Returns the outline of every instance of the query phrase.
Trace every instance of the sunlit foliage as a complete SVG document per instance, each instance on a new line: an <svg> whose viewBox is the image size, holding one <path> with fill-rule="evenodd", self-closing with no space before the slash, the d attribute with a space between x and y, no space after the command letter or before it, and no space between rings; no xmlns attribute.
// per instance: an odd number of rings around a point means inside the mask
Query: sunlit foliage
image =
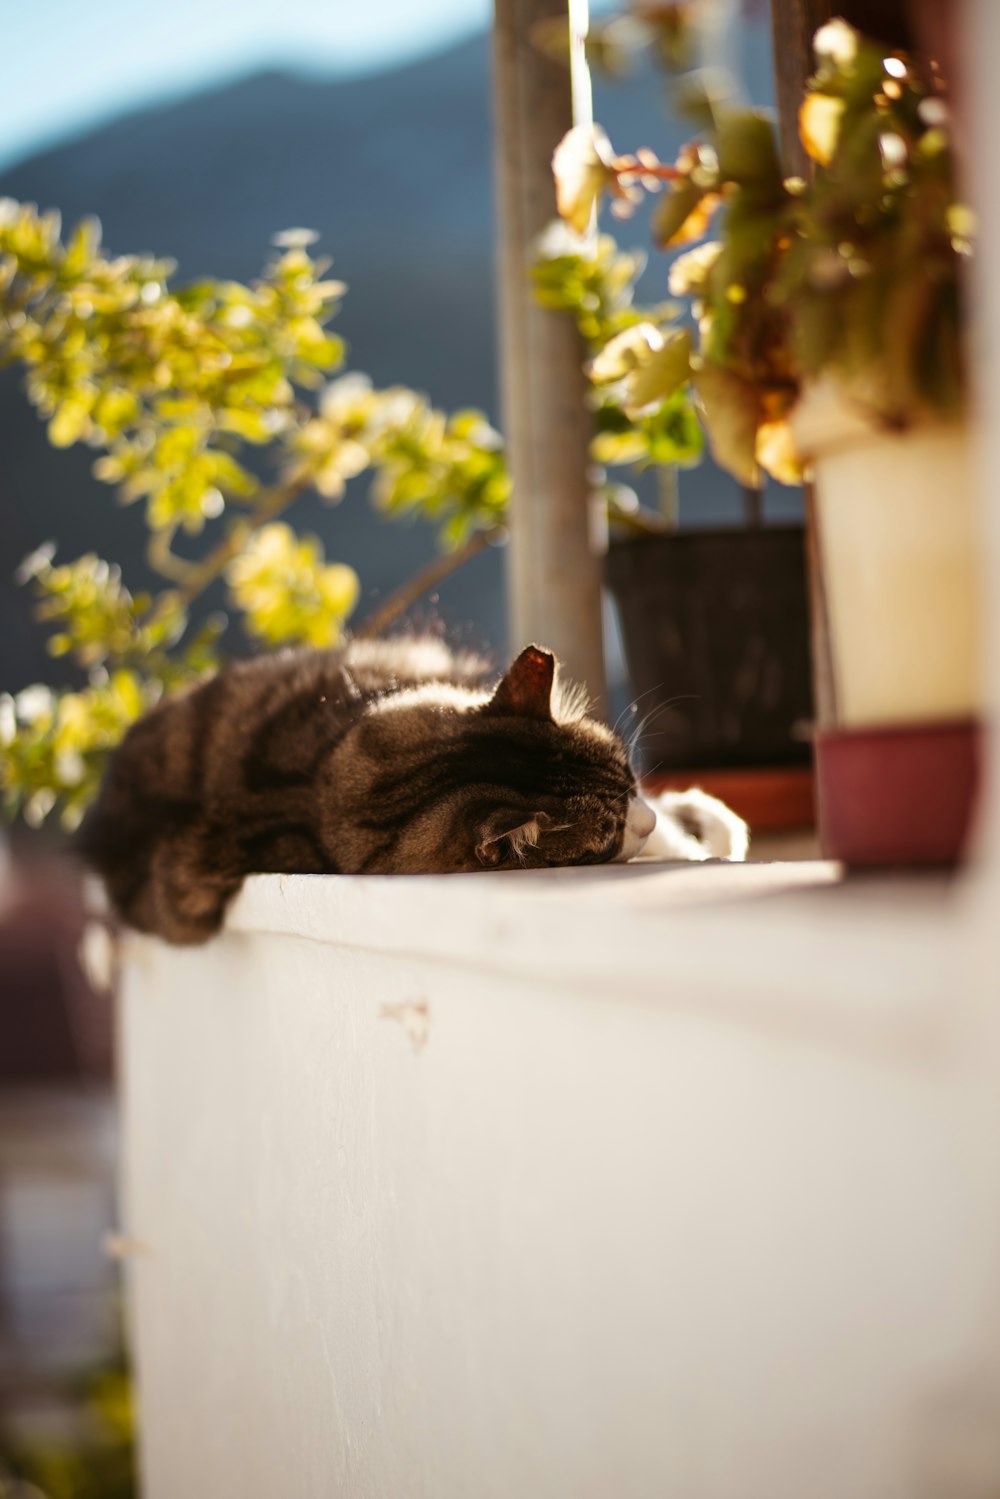
<svg viewBox="0 0 1000 1499"><path fill-rule="evenodd" d="M532 271L537 299L545 306L569 313L575 320L590 356L586 368L594 386L595 435L590 449L596 465L688 465L698 462L702 453L702 435L686 385L688 378L688 333L676 324L683 307L674 300L644 307L635 304L635 286L647 263L644 253L621 251L611 235L603 234L588 239L557 223L540 239ZM680 368L676 379L666 365L680 354Z"/></svg>
<svg viewBox="0 0 1000 1499"><path fill-rule="evenodd" d="M799 113L801 139L814 167L809 181L784 176L774 126L768 116L724 102L709 112L712 127L666 168L649 152L617 157L607 137L578 128L565 138L554 159L561 213L578 227L604 196L620 214L647 190L662 192L653 212L653 235L663 249L696 244L673 262L668 279L672 295L691 300L698 338L690 347L658 317L618 330L589 368L598 387L614 390L626 418L693 386L715 457L745 484L757 484L761 468L787 483L799 482L801 470L788 420L806 383L826 375L850 390L851 401L891 428L958 415L964 402L961 339L961 261L971 252L972 216L958 199L942 81L909 58L869 43L843 21L832 21L816 34L817 69ZM715 221L719 239L700 244Z"/></svg>
<svg viewBox="0 0 1000 1499"><path fill-rule="evenodd" d="M141 501L150 535L149 561L165 583L156 593L133 593L117 566L92 554L58 561L54 544L43 546L21 566L21 579L36 592L36 616L50 629L49 650L85 670L84 688L60 693L39 685L0 700L0 789L7 812L38 824L54 809L72 826L94 792L105 756L131 722L165 691L193 682L219 665L227 619L219 614L193 627L190 606L219 579L246 635L264 644L336 644L358 600L360 580L346 563L328 560L317 537L299 537L282 516L309 489L336 503L353 477L370 469L373 501L388 515L414 514L436 525L445 548L497 526L504 518L510 483L499 436L479 412L440 413L415 392L395 387L380 392L361 374L340 375L346 347L327 327L346 289L312 253L313 234L299 229L280 234L261 278L251 284L207 280L175 286L172 263L146 256L108 256L96 220L86 220L64 238L58 214L0 199L0 362L24 368L27 397L45 421L54 446L85 443L95 450L94 472L127 504Z"/></svg>
<svg viewBox="0 0 1000 1499"><path fill-rule="evenodd" d="M337 643L341 621L351 613L358 595L358 579L353 569L343 564L326 564L322 543L314 536L298 537L286 523L274 522L256 532L241 552L228 564L226 575L235 604L244 611L245 624L251 634L270 646L294 642L323 647Z"/></svg>

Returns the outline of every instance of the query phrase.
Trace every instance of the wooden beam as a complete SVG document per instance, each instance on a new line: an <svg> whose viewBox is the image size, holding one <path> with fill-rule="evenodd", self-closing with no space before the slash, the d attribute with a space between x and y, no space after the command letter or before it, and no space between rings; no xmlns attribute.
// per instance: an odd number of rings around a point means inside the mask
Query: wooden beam
<svg viewBox="0 0 1000 1499"><path fill-rule="evenodd" d="M784 162L789 173L807 176L810 163L799 138L798 114L806 82L813 71L812 37L834 12L834 0L772 0L771 8L775 87ZM825 590L821 565L815 495L811 484L804 490L807 566L809 585L814 718L817 727L831 726L838 719Z"/></svg>
<svg viewBox="0 0 1000 1499"><path fill-rule="evenodd" d="M776 101L778 109L783 157L787 171L803 176L807 174L808 159L800 140L798 130L798 111L806 81L813 71L812 39L816 30L832 15L832 0L771 0L772 39Z"/></svg>
<svg viewBox="0 0 1000 1499"><path fill-rule="evenodd" d="M588 477L591 428L581 340L570 318L536 305L529 274L534 242L556 215L551 159L556 144L575 121L590 117L589 85L581 48L586 26L586 0L570 0L576 44L573 72L542 53L532 42L538 24L560 16L570 26L566 0L495 0L494 73L502 413L513 480L508 570L511 646L518 648L533 640L553 649L571 677L584 683L599 706L604 700L600 547L595 545L593 508Z"/></svg>

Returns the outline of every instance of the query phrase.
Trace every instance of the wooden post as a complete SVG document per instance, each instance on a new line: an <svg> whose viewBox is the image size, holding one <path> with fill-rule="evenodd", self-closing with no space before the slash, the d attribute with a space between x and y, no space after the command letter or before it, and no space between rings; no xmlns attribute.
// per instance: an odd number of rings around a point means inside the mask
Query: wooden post
<svg viewBox="0 0 1000 1499"><path fill-rule="evenodd" d="M799 138L798 113L806 81L813 71L812 39L817 29L835 13L834 0L772 0L771 8L775 82L783 156L787 171L806 176L810 163ZM819 539L814 490L810 484L805 489L806 546L810 599L811 645L813 676L814 719L818 728L829 727L838 721L825 591L819 552Z"/></svg>
<svg viewBox="0 0 1000 1499"><path fill-rule="evenodd" d="M778 108L783 158L787 171L804 176L808 169L808 158L799 138L798 125L798 111L806 81L813 71L812 39L816 31L833 13L832 0L772 0L771 9L775 91Z"/></svg>
<svg viewBox="0 0 1000 1499"><path fill-rule="evenodd" d="M587 0L559 0L495 0L494 83L499 260L499 294L502 412L513 481L508 572L511 644L518 649L531 640L553 648L569 676L585 684L599 707L603 707L604 683L601 609L601 559L588 478L591 426L582 365L585 350L570 318L539 307L534 299L529 273L534 241L556 215L551 163L553 150L572 123L590 119L589 83L582 49ZM554 17L564 17L574 36L573 72L539 52L531 40L535 26Z"/></svg>

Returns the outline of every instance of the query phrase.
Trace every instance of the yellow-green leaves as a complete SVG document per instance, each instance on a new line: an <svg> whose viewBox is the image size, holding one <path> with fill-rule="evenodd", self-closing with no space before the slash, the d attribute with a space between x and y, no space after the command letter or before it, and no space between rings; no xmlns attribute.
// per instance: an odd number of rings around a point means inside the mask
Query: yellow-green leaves
<svg viewBox="0 0 1000 1499"><path fill-rule="evenodd" d="M721 242L711 240L677 257L670 268L668 286L672 296L699 299L705 295L708 277L723 248Z"/></svg>
<svg viewBox="0 0 1000 1499"><path fill-rule="evenodd" d="M597 348L623 329L650 316L650 309L636 310L633 305L636 282L645 268L646 256L641 252L622 252L611 235L603 234L590 241L579 237L557 220L539 238L531 271L536 298L542 306L572 314L583 337L590 346ZM665 317L674 309L653 309Z"/></svg>
<svg viewBox="0 0 1000 1499"><path fill-rule="evenodd" d="M293 456L286 469L286 477L293 483L308 483L326 500L340 500L348 480L363 471L370 463L369 442L376 423L382 397L374 391L368 377L350 373L326 386L321 395L317 415L303 423L290 437L288 445Z"/></svg>
<svg viewBox="0 0 1000 1499"><path fill-rule="evenodd" d="M747 487L758 487L759 479L756 446L757 431L760 420L760 396L753 383L723 366L704 363L695 373L694 382L713 455L718 463Z"/></svg>
<svg viewBox="0 0 1000 1499"><path fill-rule="evenodd" d="M328 499L339 500L349 479L369 467L373 473L371 492L374 503L387 514L398 516L416 514L438 525L444 546L456 547L475 529L490 529L503 521L511 488L501 439L481 412L470 410L447 415L433 408L425 398L402 386L376 390L366 376L352 373L333 382L322 391L317 413L290 435L285 479L292 484L308 484Z"/></svg>
<svg viewBox="0 0 1000 1499"><path fill-rule="evenodd" d="M250 500L258 491L259 481L224 449L211 446L206 429L196 413L190 420L178 411L171 413L171 424L153 437L115 443L112 454L94 464L95 475L118 485L122 503L129 503L145 497L149 523L153 530L200 532L206 520L221 516L228 500Z"/></svg>
<svg viewBox="0 0 1000 1499"><path fill-rule="evenodd" d="M720 168L715 148L705 143L694 143L682 148L675 165L675 177L668 190L654 210L652 224L654 239L663 248L695 242L705 237L720 199Z"/></svg>
<svg viewBox="0 0 1000 1499"><path fill-rule="evenodd" d="M836 152L845 105L845 100L817 93L806 96L800 108L798 121L800 138L808 156L823 166L829 166Z"/></svg>
<svg viewBox="0 0 1000 1499"><path fill-rule="evenodd" d="M653 466L688 467L698 463L702 457L704 445L701 428L687 389L681 389L644 415L630 417L619 405L606 401L599 405L595 414L597 430L591 446L594 462L603 465L632 465L641 469Z"/></svg>
<svg viewBox="0 0 1000 1499"><path fill-rule="evenodd" d="M604 193L616 189L618 180L614 165L614 155L609 138L598 124L582 124L572 128L563 138L553 154L552 165L555 182L558 213L577 234L583 235L590 225Z"/></svg>
<svg viewBox="0 0 1000 1499"><path fill-rule="evenodd" d="M688 392L690 332L671 325L682 309L672 301L638 308L634 303L635 284L644 267L645 256L620 251L610 235L602 235L592 244L569 234L564 225L555 224L540 238L532 271L537 296L542 305L571 313L591 353L586 372L595 386L596 428L591 452L596 464L689 464L697 461L703 451L700 433Z"/></svg>
<svg viewBox="0 0 1000 1499"><path fill-rule="evenodd" d="M623 410L631 417L642 415L661 404L687 383L690 378L691 335L687 329L672 329L665 334L651 323L642 323L625 330L609 341L587 366L590 377L599 386L615 382Z"/></svg>
<svg viewBox="0 0 1000 1499"><path fill-rule="evenodd" d="M822 66L830 66L841 72L850 72L858 55L860 39L857 31L842 19L836 18L818 28L814 38L814 49L818 63Z"/></svg>
<svg viewBox="0 0 1000 1499"><path fill-rule="evenodd" d="M81 691L58 694L39 683L14 696L0 695L0 793L8 815L20 814L36 827L58 806L65 826L72 827L78 822L96 788L107 752L117 744L126 730L159 695L159 683L144 681L137 671L121 669L111 673L95 672L89 686Z"/></svg>
<svg viewBox="0 0 1000 1499"><path fill-rule="evenodd" d="M650 359L656 351L662 349L664 340L659 328L649 322L644 321L632 325L610 339L596 353L587 367L587 373L596 384L605 384L623 380Z"/></svg>
<svg viewBox="0 0 1000 1499"><path fill-rule="evenodd" d="M634 415L646 413L658 406L687 384L690 378L691 333L686 329L676 329L661 337L659 347L651 349L648 357L641 359L624 380L625 410Z"/></svg>
<svg viewBox="0 0 1000 1499"><path fill-rule="evenodd" d="M100 477L120 486L124 501L145 497L152 527L197 532L232 500L252 499L259 484L237 455L241 444L266 445L280 438L294 418L296 386L314 386L341 363L345 346L323 326L339 305L344 284L325 278L326 262L312 259L303 230L289 235L259 281L248 287L234 282L201 282L175 289L169 283L172 265L145 257L107 257L101 252L99 224L87 219L62 243L58 218L6 200L0 207L0 360L18 360L28 368L28 396L48 421L49 438L58 447L84 441L107 452L95 467Z"/></svg>
<svg viewBox="0 0 1000 1499"><path fill-rule="evenodd" d="M655 240L662 249L699 241L708 233L714 213L720 200L718 194L707 192L688 181L675 184L659 202L654 212L652 223Z"/></svg>
<svg viewBox="0 0 1000 1499"><path fill-rule="evenodd" d="M804 465L795 443L791 427L786 418L763 421L757 429L755 444L755 459L764 471L781 483L794 486L802 483Z"/></svg>
<svg viewBox="0 0 1000 1499"><path fill-rule="evenodd" d="M716 148L718 159L718 178L721 183L734 185L745 191L752 191L758 200L762 197L778 200L782 196L783 179L774 124L770 116L755 110L727 108L718 117Z"/></svg>
<svg viewBox="0 0 1000 1499"><path fill-rule="evenodd" d="M437 524L447 546L479 527L493 528L505 515L510 486L500 438L480 412L463 411L447 418L416 393L398 386L378 391L360 374L327 381L343 360L344 344L325 327L346 289L312 253L313 233L295 229L276 236L276 254L253 284L211 279L175 287L172 263L145 257L109 257L102 251L97 220L84 220L63 242L59 216L0 199L0 361L24 367L28 395L57 447L84 441L97 451L94 471L126 504L142 500L150 533L149 561L172 584L157 594L132 594L115 566L91 554L56 565L53 548L40 548L21 573L34 586L53 656L71 656L90 676L84 692L57 694L41 687L22 700L3 700L3 787L8 807L38 821L57 806L74 819L94 789L102 756L146 703L219 667L223 615L196 622L198 596L223 575L248 633L264 643L335 644L359 596L359 579L344 563L326 563L320 542L276 521L306 489L339 501L351 479L371 467L376 502L390 514L416 514Z"/></svg>
<svg viewBox="0 0 1000 1499"><path fill-rule="evenodd" d="M411 402L390 391L371 441L375 479L371 492L376 505L388 514L400 516L417 513L438 524L441 541L446 548L455 548L475 530L490 529L505 520L511 487L500 435L478 410L458 411L447 417L422 400Z"/></svg>
<svg viewBox="0 0 1000 1499"><path fill-rule="evenodd" d="M55 544L47 543L25 560L18 571L18 581L32 584L36 595L35 617L56 628L47 645L54 656L70 656L89 671L93 682L103 681L106 671L124 667L136 669L150 683L166 688L184 684L219 666L216 644L226 622L224 617L212 616L190 632L186 602L178 589L167 589L154 596L146 593L134 594L123 583L119 568L90 553L68 563L54 564Z"/></svg>
<svg viewBox="0 0 1000 1499"><path fill-rule="evenodd" d="M277 523L265 526L254 535L240 555L229 564L226 576L235 602L243 612L245 625L251 633L270 645L294 642L324 647L337 644L345 621L357 602L360 586L355 570L343 564L327 564L321 542L311 535L299 539L287 524Z"/></svg>
<svg viewBox="0 0 1000 1499"><path fill-rule="evenodd" d="M21 582L33 581L38 599L36 617L59 627L49 640L49 651L57 656L72 654L81 665L88 668L110 661L143 664L151 652L171 643L182 634L187 618L173 597L165 595L154 613L149 595L134 597L123 584L119 569L93 554L84 555L71 564L53 565L54 546L49 545L40 549L23 563L18 575Z"/></svg>

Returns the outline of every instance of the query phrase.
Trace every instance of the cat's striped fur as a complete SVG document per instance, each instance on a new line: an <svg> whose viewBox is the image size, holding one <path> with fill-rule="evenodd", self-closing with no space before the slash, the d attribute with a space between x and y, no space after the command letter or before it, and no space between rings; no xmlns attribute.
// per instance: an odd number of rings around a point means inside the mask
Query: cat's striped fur
<svg viewBox="0 0 1000 1499"><path fill-rule="evenodd" d="M81 852L104 878L113 904L127 923L179 943L203 942L219 928L228 902L249 872L420 873L605 862L637 852L656 819L637 798L626 747L610 729L587 716L579 698L559 691L552 654L529 646L494 687L485 662L431 640L351 643L338 652L290 651L235 664L196 688L163 701L133 727L111 759L98 799L80 831Z"/></svg>

